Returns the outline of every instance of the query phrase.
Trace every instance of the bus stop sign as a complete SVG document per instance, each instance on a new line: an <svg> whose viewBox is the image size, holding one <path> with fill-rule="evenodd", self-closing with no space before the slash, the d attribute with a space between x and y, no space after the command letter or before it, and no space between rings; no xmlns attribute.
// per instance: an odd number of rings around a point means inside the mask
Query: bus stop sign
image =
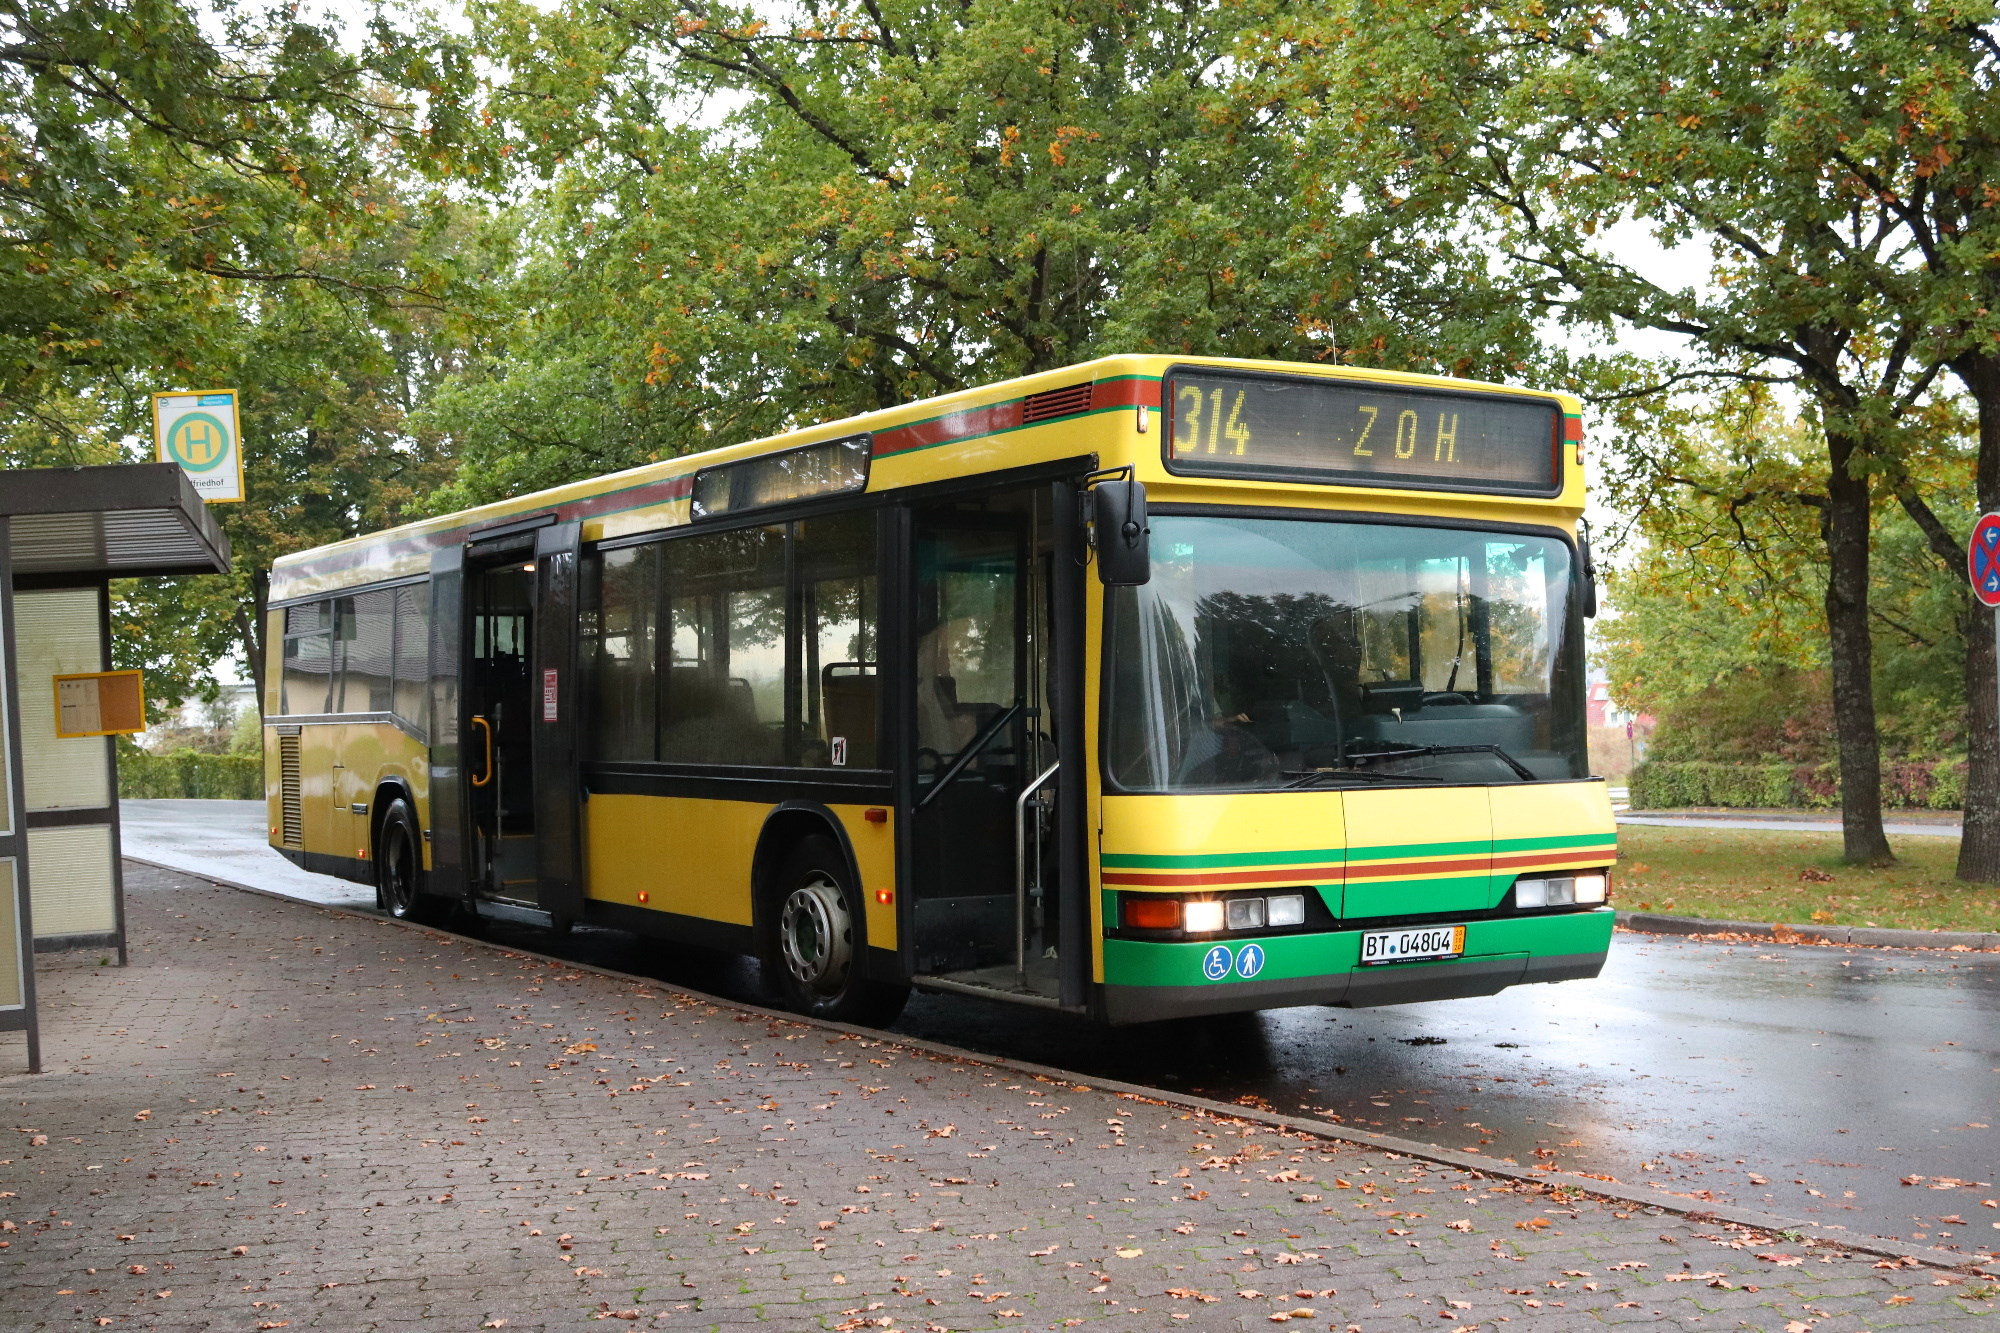
<svg viewBox="0 0 2000 1333"><path fill-rule="evenodd" d="M1990 513L1981 516L1974 528L1969 542L1968 561L1970 581L1975 595L1983 605L2000 608L2000 514Z"/></svg>

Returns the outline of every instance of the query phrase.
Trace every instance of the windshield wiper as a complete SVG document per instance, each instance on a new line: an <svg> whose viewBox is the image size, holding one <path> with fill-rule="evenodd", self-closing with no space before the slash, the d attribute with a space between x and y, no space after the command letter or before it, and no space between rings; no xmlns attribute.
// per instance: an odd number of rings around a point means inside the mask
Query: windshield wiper
<svg viewBox="0 0 2000 1333"><path fill-rule="evenodd" d="M1523 781L1538 781L1534 773L1497 744L1429 745L1400 747L1395 749L1366 751L1350 754L1350 760L1358 762L1426 756L1468 753L1484 753L1493 755L1506 765Z"/></svg>
<svg viewBox="0 0 2000 1333"><path fill-rule="evenodd" d="M1431 776L1411 774L1392 774L1365 772L1349 767L1284 772L1283 776L1289 779L1280 790L1302 789L1316 785L1323 780L1334 780L1388 783L1441 783L1443 779Z"/></svg>

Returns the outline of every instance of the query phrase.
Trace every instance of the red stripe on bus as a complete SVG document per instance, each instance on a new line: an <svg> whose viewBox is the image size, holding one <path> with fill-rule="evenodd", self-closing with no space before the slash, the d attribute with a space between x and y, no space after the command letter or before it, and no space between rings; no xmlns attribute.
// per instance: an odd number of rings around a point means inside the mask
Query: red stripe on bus
<svg viewBox="0 0 2000 1333"><path fill-rule="evenodd" d="M931 420L878 432L873 436L873 454L878 457L924 448L958 439L1016 429L1023 425L1023 399L969 409Z"/></svg>
<svg viewBox="0 0 2000 1333"><path fill-rule="evenodd" d="M1348 879L1373 879L1423 875L1466 874L1486 871L1491 864L1490 858L1481 856L1446 860L1420 861L1367 865L1350 865L1347 870Z"/></svg>

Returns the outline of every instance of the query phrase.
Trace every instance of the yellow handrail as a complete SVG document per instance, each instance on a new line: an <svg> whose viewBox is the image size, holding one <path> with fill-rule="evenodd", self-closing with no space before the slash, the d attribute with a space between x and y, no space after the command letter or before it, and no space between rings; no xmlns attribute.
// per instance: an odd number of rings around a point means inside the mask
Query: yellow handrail
<svg viewBox="0 0 2000 1333"><path fill-rule="evenodd" d="M493 760L493 730L489 721L482 716L473 716L470 722L483 729L485 736L485 767L483 775L472 778L472 786L477 787L484 787L492 781L494 771Z"/></svg>

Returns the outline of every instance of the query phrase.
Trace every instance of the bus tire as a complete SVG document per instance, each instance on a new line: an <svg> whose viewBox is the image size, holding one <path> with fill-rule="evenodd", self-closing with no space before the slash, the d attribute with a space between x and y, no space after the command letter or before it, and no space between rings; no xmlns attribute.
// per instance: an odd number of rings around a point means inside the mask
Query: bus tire
<svg viewBox="0 0 2000 1333"><path fill-rule="evenodd" d="M829 836L815 835L800 840L785 859L774 882L771 899L776 925L765 964L787 1006L807 1016L867 1026L881 1026L893 1021L908 998L908 987L869 980L859 975L863 942L861 898L841 849Z"/></svg>
<svg viewBox="0 0 2000 1333"><path fill-rule="evenodd" d="M378 898L383 910L396 919L435 925L444 916L439 900L424 892L420 833L409 803L400 797L390 800L378 825L375 842L375 863Z"/></svg>

